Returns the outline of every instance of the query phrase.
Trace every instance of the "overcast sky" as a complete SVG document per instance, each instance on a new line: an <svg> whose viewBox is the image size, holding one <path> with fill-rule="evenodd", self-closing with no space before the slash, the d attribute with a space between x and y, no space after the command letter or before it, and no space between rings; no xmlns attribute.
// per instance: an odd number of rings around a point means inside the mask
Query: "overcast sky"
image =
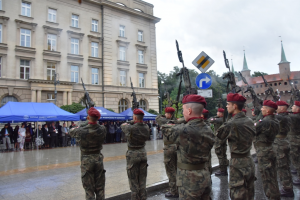
<svg viewBox="0 0 300 200"><path fill-rule="evenodd" d="M243 47L245 49L248 66L252 73L255 71L262 71L270 74L279 73L278 64L280 61L281 49L279 36L282 36L283 43L287 59L291 64L291 71L300 71L300 0L189 0L145 0L154 5L154 16L161 18L160 22L156 24L158 70L162 72L167 73L172 70L174 66L181 66L176 53L175 39L177 39L182 52L186 67L196 69L191 63L201 51L206 52L215 62L210 69L214 70L220 75L227 70L224 64L222 51L225 50L231 66L231 57L233 60L233 64L236 71L241 71L243 66Z"/></svg>

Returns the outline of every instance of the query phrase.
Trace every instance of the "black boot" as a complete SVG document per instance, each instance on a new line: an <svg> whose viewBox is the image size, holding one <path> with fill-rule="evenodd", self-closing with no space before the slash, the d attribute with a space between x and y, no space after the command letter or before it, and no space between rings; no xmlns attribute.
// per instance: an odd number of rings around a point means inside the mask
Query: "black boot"
<svg viewBox="0 0 300 200"><path fill-rule="evenodd" d="M288 190L290 191L282 189L280 191L282 197L294 197L294 193L293 190Z"/></svg>
<svg viewBox="0 0 300 200"><path fill-rule="evenodd" d="M228 175L227 171L223 171L219 170L215 173L215 176L227 176Z"/></svg>
<svg viewBox="0 0 300 200"><path fill-rule="evenodd" d="M178 194L174 194L174 195L169 192L167 192L166 194L165 192L165 197L170 198L177 198L180 196Z"/></svg>
<svg viewBox="0 0 300 200"><path fill-rule="evenodd" d="M298 178L295 180L293 180L293 184L296 185L300 185L300 179Z"/></svg>

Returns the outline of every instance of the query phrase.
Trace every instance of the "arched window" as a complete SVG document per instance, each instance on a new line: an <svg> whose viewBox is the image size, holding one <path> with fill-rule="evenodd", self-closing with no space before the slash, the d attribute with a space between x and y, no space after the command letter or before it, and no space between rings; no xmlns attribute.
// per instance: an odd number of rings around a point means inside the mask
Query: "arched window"
<svg viewBox="0 0 300 200"><path fill-rule="evenodd" d="M144 12L141 10L136 8L136 9L133 10L140 12Z"/></svg>
<svg viewBox="0 0 300 200"><path fill-rule="evenodd" d="M126 100L125 99L121 99L119 102L119 113L120 113L128 109L128 104Z"/></svg>
<svg viewBox="0 0 300 200"><path fill-rule="evenodd" d="M123 4L121 3L120 3L115 3L117 4L121 6L127 7Z"/></svg>
<svg viewBox="0 0 300 200"><path fill-rule="evenodd" d="M18 100L13 96L8 96L4 97L1 101L1 107L5 105L6 103L10 101L13 102L18 102Z"/></svg>
<svg viewBox="0 0 300 200"><path fill-rule="evenodd" d="M139 103L139 107L144 110L146 111L147 107L146 106L146 102L144 100L140 100Z"/></svg>

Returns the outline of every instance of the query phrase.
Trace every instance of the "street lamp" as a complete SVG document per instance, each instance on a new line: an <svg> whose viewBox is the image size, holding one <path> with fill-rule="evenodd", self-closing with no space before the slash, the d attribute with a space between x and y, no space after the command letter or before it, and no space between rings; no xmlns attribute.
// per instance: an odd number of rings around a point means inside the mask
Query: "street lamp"
<svg viewBox="0 0 300 200"><path fill-rule="evenodd" d="M60 84L59 79L59 74L57 73L54 74L54 79L55 93L54 92L55 96L55 106L56 104L57 98L57 94L56 85Z"/></svg>

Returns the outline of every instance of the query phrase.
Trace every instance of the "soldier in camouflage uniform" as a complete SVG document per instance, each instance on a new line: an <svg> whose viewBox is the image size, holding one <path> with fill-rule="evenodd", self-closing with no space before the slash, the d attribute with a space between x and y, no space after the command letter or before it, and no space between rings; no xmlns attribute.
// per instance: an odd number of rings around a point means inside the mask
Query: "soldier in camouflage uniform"
<svg viewBox="0 0 300 200"><path fill-rule="evenodd" d="M263 119L256 123L256 130L254 144L258 160L258 164L262 179L264 191L268 199L276 200L280 200L280 195L277 178L276 163L276 157L272 146L275 139L275 136L279 134L279 122L275 118L274 113L277 108L276 103L270 100L265 100L262 107L261 112L264 117Z"/></svg>
<svg viewBox="0 0 300 200"><path fill-rule="evenodd" d="M209 113L209 111L207 109L203 109L201 116L206 124L211 128L210 120L208 119ZM212 165L211 161L212 157L210 152L209 159L209 163L208 163L210 174L212 174Z"/></svg>
<svg viewBox="0 0 300 200"><path fill-rule="evenodd" d="M229 181L230 195L231 199L242 200L254 200L254 190L255 170L255 166L252 158L250 154L250 151L252 147L252 142L255 131L255 128L252 120L245 116L244 112L241 112L244 106L246 99L242 95L229 93L227 96L227 108L228 112L232 117L220 127L217 131L217 136L224 144L228 138L228 142L230 149L231 154L230 165L230 176Z"/></svg>
<svg viewBox="0 0 300 200"><path fill-rule="evenodd" d="M193 200L197 199L206 200L210 200L211 186L211 178L207 163L208 163L210 151L214 144L214 136L210 127L205 124L201 116L202 111L206 104L205 99L199 95L187 95L182 99L183 107L183 113L185 120L188 123L179 125L169 124L163 125L162 128L167 130L163 131L164 136L171 142L178 145L177 154L177 183L180 200Z"/></svg>
<svg viewBox="0 0 300 200"><path fill-rule="evenodd" d="M164 143L164 160L166 172L169 179L169 186L170 190L165 195L165 197L177 198L178 196L178 189L176 185L177 161L177 148L176 144L173 144L169 141L168 141L166 137L163 137ZM167 107L166 109L165 107L165 116L159 115L156 117L156 121L159 125L161 127L169 121L171 120L176 121L176 119L174 115L175 109L171 107ZM164 130L165 129L161 130L164 131Z"/></svg>
<svg viewBox="0 0 300 200"><path fill-rule="evenodd" d="M85 190L86 196L86 200L105 200L105 172L103 164L103 156L101 153L102 145L104 142L106 135L106 128L98 124L97 122L100 118L100 114L99 111L92 107L91 107L88 112L87 122L78 127L70 129L70 136L72 137L79 138L81 142L80 144L81 154L81 176L83 187Z"/></svg>
<svg viewBox="0 0 300 200"><path fill-rule="evenodd" d="M300 185L300 156L299 158L300 152L300 101L295 101L293 106L292 109L293 114L290 114L291 120L291 130L289 134L288 133L288 137L290 144L290 153L291 161L293 165L296 169L298 178L297 179L293 181L294 185Z"/></svg>
<svg viewBox="0 0 300 200"><path fill-rule="evenodd" d="M226 141L222 143L222 141L218 138L216 136L215 148L215 152L219 160L219 170L214 174L217 176L226 176L228 175L227 171L227 167L229 163L226 152L227 150L227 145ZM224 110L223 108L219 108L217 114L217 116L215 117L210 118L210 123L214 125L214 129L215 137L217 132L217 131L222 124L223 124L223 120Z"/></svg>
<svg viewBox="0 0 300 200"><path fill-rule="evenodd" d="M252 116L251 118L254 122L256 120L257 116L255 114L255 109L253 109L255 108L251 109L252 113Z"/></svg>
<svg viewBox="0 0 300 200"><path fill-rule="evenodd" d="M139 109L134 109L133 114L133 121L129 123L123 123L121 126L122 131L125 133L125 137L127 138L128 150L126 154L127 169L127 173L131 192L131 200L143 200L147 199L146 185L147 171L148 164L147 163L147 153L145 149L145 143L150 136L150 131L148 126L143 123L144 112Z"/></svg>
<svg viewBox="0 0 300 200"><path fill-rule="evenodd" d="M277 115L275 115L275 117L278 121L279 122L280 130L276 136L275 140L273 144L273 149L276 156L277 170L277 174L279 177L282 187L281 191L280 189L281 196L286 197L294 197L292 178L289 165L290 161L289 156L290 158L290 149L289 142L287 138L287 135L290 130L291 124L291 119L288 114L287 110L289 106L285 101L277 101L276 103L278 107L277 111Z"/></svg>

